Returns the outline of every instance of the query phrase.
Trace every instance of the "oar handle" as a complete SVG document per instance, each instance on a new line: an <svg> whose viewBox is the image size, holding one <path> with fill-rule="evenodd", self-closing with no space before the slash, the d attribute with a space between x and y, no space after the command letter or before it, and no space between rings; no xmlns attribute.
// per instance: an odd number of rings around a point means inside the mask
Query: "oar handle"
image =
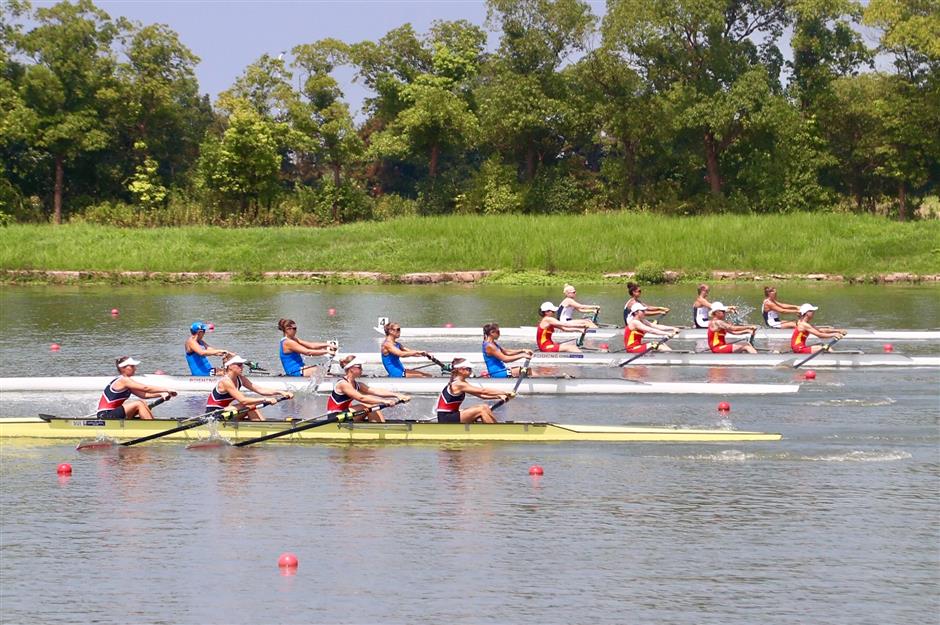
<svg viewBox="0 0 940 625"><path fill-rule="evenodd" d="M839 341L842 337L840 336L833 339L828 343L824 344L823 349L820 349L801 361L792 365L795 370L813 359L823 353L830 351L832 346Z"/></svg>
<svg viewBox="0 0 940 625"><path fill-rule="evenodd" d="M625 366L642 357L657 350L659 346L669 341L675 335L671 335L660 340L650 344L648 348L642 352L633 356L632 357L620 362L617 366L621 367Z"/></svg>
<svg viewBox="0 0 940 625"><path fill-rule="evenodd" d="M515 397L518 390L524 378L528 376L530 362L532 357L528 357L524 362L520 370L519 375L514 386L507 399L498 401L491 405L491 410L494 410L506 404L511 398Z"/></svg>
<svg viewBox="0 0 940 625"><path fill-rule="evenodd" d="M343 412L333 416L328 413L303 421L299 424L291 428L262 436L234 443L234 447L242 447L286 436L317 427L321 427L333 423L337 423L349 419L353 419L360 416L364 416L376 410L391 407L400 403L400 399L389 403L384 403L373 406L354 412Z"/></svg>

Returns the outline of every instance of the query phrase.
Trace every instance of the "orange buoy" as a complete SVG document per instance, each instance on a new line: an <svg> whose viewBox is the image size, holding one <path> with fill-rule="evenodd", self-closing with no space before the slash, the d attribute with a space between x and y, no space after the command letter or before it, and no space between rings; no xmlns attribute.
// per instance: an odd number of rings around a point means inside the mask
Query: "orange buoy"
<svg viewBox="0 0 940 625"><path fill-rule="evenodd" d="M812 370L807 370L804 375L804 379L809 380L815 380L816 378L816 372Z"/></svg>
<svg viewBox="0 0 940 625"><path fill-rule="evenodd" d="M889 343L887 343L883 345L883 350L885 353L889 353L893 352L893 345Z"/></svg>
<svg viewBox="0 0 940 625"><path fill-rule="evenodd" d="M72 466L68 463L60 463L57 467L57 475L72 475Z"/></svg>
<svg viewBox="0 0 940 625"><path fill-rule="evenodd" d="M723 401L718 404L718 410L721 412L727 412L731 410L731 407L729 403Z"/></svg>
<svg viewBox="0 0 940 625"><path fill-rule="evenodd" d="M534 465L529 468L529 475L540 476L544 474L543 468L539 465Z"/></svg>
<svg viewBox="0 0 940 625"><path fill-rule="evenodd" d="M290 569L297 569L299 562L297 557L294 553L286 552L281 554L278 561L278 566L283 569L283 568Z"/></svg>
<svg viewBox="0 0 940 625"><path fill-rule="evenodd" d="M55 352L56 352L60 351L61 347L60 345L56 343L52 343L50 346L50 351Z"/></svg>

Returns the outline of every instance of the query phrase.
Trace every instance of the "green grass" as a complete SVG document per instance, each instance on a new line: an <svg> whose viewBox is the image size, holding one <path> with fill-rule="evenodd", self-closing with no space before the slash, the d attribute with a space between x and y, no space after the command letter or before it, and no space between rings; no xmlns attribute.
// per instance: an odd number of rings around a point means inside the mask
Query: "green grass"
<svg viewBox="0 0 940 625"><path fill-rule="evenodd" d="M714 269L784 273L834 273L857 276L895 272L940 273L940 221L900 223L876 217L826 213L760 216L663 217L655 214L626 212L572 216L455 216L360 223L322 229L293 227L230 229L203 227L127 229L86 225L15 225L0 229L0 269L119 271L236 271L249 276L263 271L292 270L378 271L394 274L425 271L504 270L494 281L532 281L547 273L587 277L607 272L630 271L645 262L694 276Z"/></svg>

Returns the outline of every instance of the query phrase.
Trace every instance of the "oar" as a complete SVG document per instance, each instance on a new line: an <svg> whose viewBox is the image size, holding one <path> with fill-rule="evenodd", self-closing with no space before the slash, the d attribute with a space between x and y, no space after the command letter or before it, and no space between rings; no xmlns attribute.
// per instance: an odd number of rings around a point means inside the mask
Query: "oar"
<svg viewBox="0 0 940 625"><path fill-rule="evenodd" d="M799 362L793 365L793 368L796 369L800 367L822 353L829 352L832 346L843 337L836 337L828 343L824 344L823 348L815 352Z"/></svg>
<svg viewBox="0 0 940 625"><path fill-rule="evenodd" d="M317 427L320 427L331 423L335 423L362 416L383 408L389 408L398 404L401 400L396 400L390 403L385 403L370 407L354 412L343 412L331 418L328 413L300 421L298 425L287 429L250 439L234 443L234 447L242 447L278 438Z"/></svg>
<svg viewBox="0 0 940 625"><path fill-rule="evenodd" d="M622 367L627 365L649 353L657 351L659 346L669 341L672 337L672 334L659 341L650 344L648 349L629 358L618 363L617 366Z"/></svg>
<svg viewBox="0 0 940 625"><path fill-rule="evenodd" d="M441 368L442 373L446 372L450 372L452 368L451 365L444 363L432 355L428 354L425 357L433 363Z"/></svg>
<svg viewBox="0 0 940 625"><path fill-rule="evenodd" d="M515 384L510 394L510 398L515 395L523 380L528 374L531 357L525 360ZM494 410L504 405L509 400L500 400L491 405L491 410Z"/></svg>
<svg viewBox="0 0 940 625"><path fill-rule="evenodd" d="M583 347L585 339L586 333L589 328L585 327L582 332L576 343L576 346ZM596 325L596 321L599 314L599 310L595 310L595 311L591 318L591 322Z"/></svg>
<svg viewBox="0 0 940 625"><path fill-rule="evenodd" d="M154 401L147 404L148 408L153 408L169 400L171 396L166 398L162 397L159 398ZM46 420L63 418L54 415L39 413L39 417ZM76 417L75 419L84 420L92 419L97 417L97 411L88 415L80 417Z"/></svg>

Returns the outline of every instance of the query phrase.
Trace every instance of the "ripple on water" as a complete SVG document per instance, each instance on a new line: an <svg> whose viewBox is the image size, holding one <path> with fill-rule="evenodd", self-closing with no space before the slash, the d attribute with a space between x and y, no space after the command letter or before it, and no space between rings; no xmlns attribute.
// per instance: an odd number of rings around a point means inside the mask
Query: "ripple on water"
<svg viewBox="0 0 940 625"><path fill-rule="evenodd" d="M881 398L867 398L863 399L849 398L821 400L808 403L812 406L823 407L879 407L892 405L897 403L895 399L887 397Z"/></svg>

